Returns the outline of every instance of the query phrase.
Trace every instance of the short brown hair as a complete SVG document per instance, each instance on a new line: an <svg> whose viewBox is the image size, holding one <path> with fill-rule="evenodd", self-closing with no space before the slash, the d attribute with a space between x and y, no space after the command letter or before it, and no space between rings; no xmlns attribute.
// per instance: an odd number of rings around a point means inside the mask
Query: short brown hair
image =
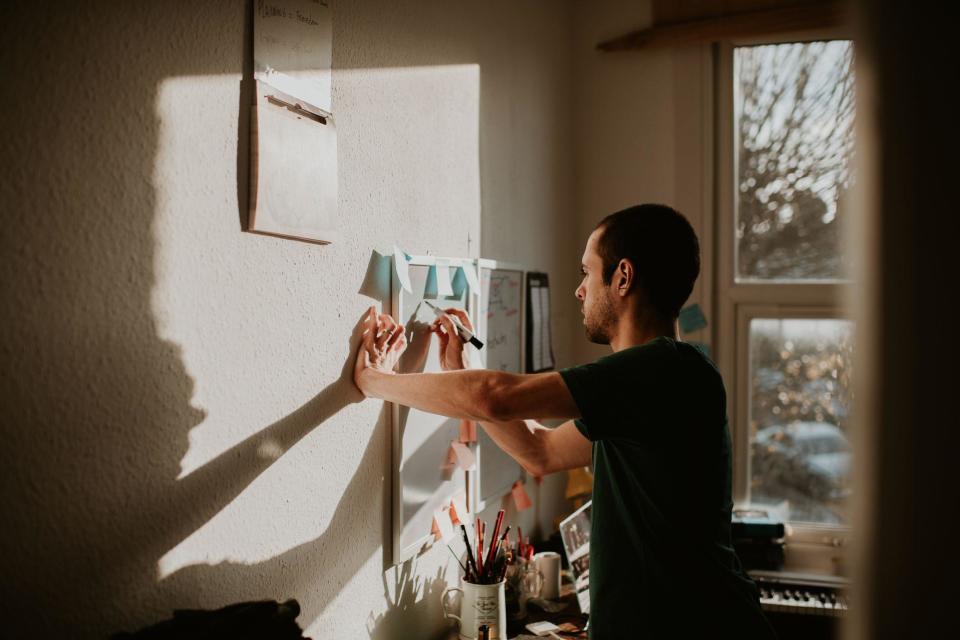
<svg viewBox="0 0 960 640"><path fill-rule="evenodd" d="M595 229L602 229L597 245L602 264L603 284L609 284L620 260L626 259L633 265L639 285L646 294L649 304L660 317L671 320L677 317L682 306L689 297L700 270L700 255L699 242L695 232L687 219L672 207L660 204L641 204L613 213L602 220Z"/></svg>

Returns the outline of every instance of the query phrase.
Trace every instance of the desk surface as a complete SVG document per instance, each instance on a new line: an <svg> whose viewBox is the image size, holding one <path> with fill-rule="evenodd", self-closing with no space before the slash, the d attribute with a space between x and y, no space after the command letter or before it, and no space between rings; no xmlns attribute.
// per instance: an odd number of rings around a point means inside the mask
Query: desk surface
<svg viewBox="0 0 960 640"><path fill-rule="evenodd" d="M516 621L508 620L508 637L512 640L523 640L536 637L526 631L525 625L532 623L547 620L559 626L567 623L576 629L582 629L586 623L587 615L581 613L578 604L576 594L571 583L564 582L561 588L561 595L559 602L568 605L562 611L551 613L543 611L534 604L529 604L527 608L528 617ZM587 632L573 633L568 633L559 634L565 639L578 640L586 640L588 636Z"/></svg>
<svg viewBox="0 0 960 640"><path fill-rule="evenodd" d="M561 596L558 602L567 604L564 610L553 613L545 612L534 604L528 604L526 618L519 620L508 620L508 640L528 640L536 637L526 632L525 625L532 623L547 620L559 626L568 623L577 629L582 629L588 617L580 612L572 583L564 582L561 587ZM561 638L575 640L585 640L589 637L585 631L578 633L562 633ZM459 639L458 628L454 625L444 639L449 640L455 640Z"/></svg>

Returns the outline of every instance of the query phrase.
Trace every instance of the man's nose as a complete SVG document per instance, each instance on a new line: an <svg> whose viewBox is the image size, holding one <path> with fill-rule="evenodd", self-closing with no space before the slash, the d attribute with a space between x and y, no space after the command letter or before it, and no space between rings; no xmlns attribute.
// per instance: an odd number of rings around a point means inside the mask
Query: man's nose
<svg viewBox="0 0 960 640"><path fill-rule="evenodd" d="M583 290L583 286L579 286L575 291L575 297L580 300L584 300Z"/></svg>

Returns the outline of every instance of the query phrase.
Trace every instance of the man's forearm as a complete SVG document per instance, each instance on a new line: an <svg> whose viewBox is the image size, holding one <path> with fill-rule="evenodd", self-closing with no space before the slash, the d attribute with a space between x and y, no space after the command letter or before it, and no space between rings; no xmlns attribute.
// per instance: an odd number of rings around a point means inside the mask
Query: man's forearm
<svg viewBox="0 0 960 640"><path fill-rule="evenodd" d="M368 395L443 416L480 421L494 420L491 409L491 396L499 372L484 370L467 370L438 373L398 374L387 374L371 369L363 371L362 389Z"/></svg>
<svg viewBox="0 0 960 640"><path fill-rule="evenodd" d="M499 447L513 458L529 473L536 476L545 475L545 466L548 459L546 438L550 429L532 420L517 420L506 422L481 421L481 425L487 433Z"/></svg>

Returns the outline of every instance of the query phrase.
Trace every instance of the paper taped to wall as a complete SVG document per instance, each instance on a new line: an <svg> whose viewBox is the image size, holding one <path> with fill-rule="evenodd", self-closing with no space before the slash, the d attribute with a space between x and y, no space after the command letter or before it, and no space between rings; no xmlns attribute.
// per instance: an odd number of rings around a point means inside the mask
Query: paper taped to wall
<svg viewBox="0 0 960 640"><path fill-rule="evenodd" d="M461 524L461 521L465 522L469 514L466 504L466 495L464 491L458 491L453 497L450 502L451 515L450 515L452 522L456 525Z"/></svg>
<svg viewBox="0 0 960 640"><path fill-rule="evenodd" d="M333 120L321 118L291 102L292 98L282 95L271 85L259 80L256 84L257 102L251 113L251 154L249 231L322 243L336 240L337 185L337 139Z"/></svg>
<svg viewBox="0 0 960 640"><path fill-rule="evenodd" d="M477 272L476 265L465 262L461 266L467 280L469 288L472 294L479 296L481 290L480 281Z"/></svg>
<svg viewBox="0 0 960 640"><path fill-rule="evenodd" d="M554 368L550 315L550 296L548 278L547 274L528 272L527 277L527 307L529 312L527 322L527 372L533 373L548 370Z"/></svg>
<svg viewBox="0 0 960 640"><path fill-rule="evenodd" d="M519 480L514 483L511 493L515 506L518 511L526 510L532 506L532 501L526 491L522 481Z"/></svg>
<svg viewBox="0 0 960 640"><path fill-rule="evenodd" d="M450 268L450 264L447 260L437 259L435 267L437 278L437 292L439 296L448 297L454 295L451 281Z"/></svg>
<svg viewBox="0 0 960 640"><path fill-rule="evenodd" d="M394 264L397 277L403 289L409 293L412 293L412 287L410 279L409 270L408 255L394 244Z"/></svg>
<svg viewBox="0 0 960 640"><path fill-rule="evenodd" d="M454 534L453 526L450 515L449 507L443 507L433 512L432 532L437 539L447 542L453 538Z"/></svg>
<svg viewBox="0 0 960 640"><path fill-rule="evenodd" d="M477 429L476 422L469 420L461 420L460 429L460 436L459 441L462 443L469 443L477 441Z"/></svg>
<svg viewBox="0 0 960 640"><path fill-rule="evenodd" d="M259 79L270 81L279 89L329 113L331 113L332 13L328 3L315 0L259 0L255 3L254 20L254 62L255 76Z"/></svg>
<svg viewBox="0 0 960 640"><path fill-rule="evenodd" d="M708 325L706 317L700 306L695 303L682 309L679 314L678 321L681 331L685 333L690 333L707 327Z"/></svg>
<svg viewBox="0 0 960 640"><path fill-rule="evenodd" d="M456 463L459 468L465 471L471 471L476 469L476 459L474 453L467 445L460 442L453 442L451 445L456 459Z"/></svg>

